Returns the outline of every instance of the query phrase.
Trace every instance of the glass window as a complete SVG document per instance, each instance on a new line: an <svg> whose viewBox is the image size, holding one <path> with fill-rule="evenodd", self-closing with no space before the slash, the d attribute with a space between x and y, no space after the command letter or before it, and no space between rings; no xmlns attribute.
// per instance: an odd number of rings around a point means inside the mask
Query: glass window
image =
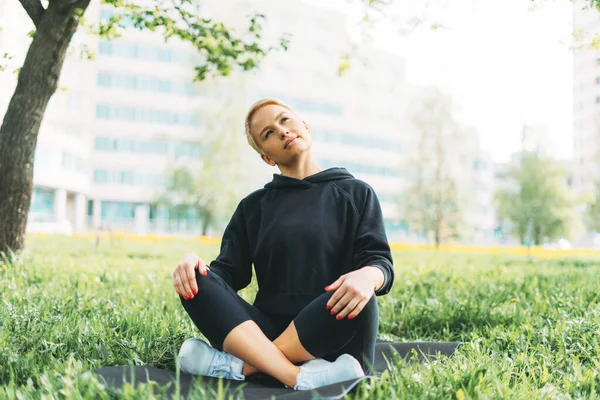
<svg viewBox="0 0 600 400"><path fill-rule="evenodd" d="M134 185L135 183L134 173L130 171L121 171L119 176L120 180L120 183L128 185Z"/></svg>
<svg viewBox="0 0 600 400"><path fill-rule="evenodd" d="M128 107L119 110L119 119L120 119L128 121L132 121L136 120L136 110L132 108Z"/></svg>
<svg viewBox="0 0 600 400"><path fill-rule="evenodd" d="M97 74L97 85L100 86L110 87L111 85L111 74L101 72Z"/></svg>
<svg viewBox="0 0 600 400"><path fill-rule="evenodd" d="M110 119L110 107L106 105L97 105L96 108L96 117L99 119Z"/></svg>
<svg viewBox="0 0 600 400"><path fill-rule="evenodd" d="M108 171L104 170L94 170L94 182L97 183L108 183Z"/></svg>
<svg viewBox="0 0 600 400"><path fill-rule="evenodd" d="M138 58L139 49L137 44L120 43L118 47L116 47L117 54L122 57L131 58Z"/></svg>
<svg viewBox="0 0 600 400"><path fill-rule="evenodd" d="M54 212L53 210L54 200L54 190L37 187L34 187L31 200L30 207L30 213L42 214L43 215L52 216Z"/></svg>
<svg viewBox="0 0 600 400"><path fill-rule="evenodd" d="M132 220L135 215L135 208L136 204L128 202L106 201L102 201L101 206L101 216L103 221L111 222L124 221Z"/></svg>
<svg viewBox="0 0 600 400"><path fill-rule="evenodd" d="M107 151L111 150L110 146L111 144L109 139L104 137L95 137L94 144L95 151L96 150L103 151Z"/></svg>
<svg viewBox="0 0 600 400"><path fill-rule="evenodd" d="M137 87L137 77L133 76L124 76L120 75L122 76L117 76L117 86L121 88L135 90Z"/></svg>
<svg viewBox="0 0 600 400"><path fill-rule="evenodd" d="M110 42L101 41L99 44L98 50L99 54L104 54L108 55L113 54L113 44Z"/></svg>
<svg viewBox="0 0 600 400"><path fill-rule="evenodd" d="M158 91L168 93L172 91L171 82L167 80L158 80Z"/></svg>

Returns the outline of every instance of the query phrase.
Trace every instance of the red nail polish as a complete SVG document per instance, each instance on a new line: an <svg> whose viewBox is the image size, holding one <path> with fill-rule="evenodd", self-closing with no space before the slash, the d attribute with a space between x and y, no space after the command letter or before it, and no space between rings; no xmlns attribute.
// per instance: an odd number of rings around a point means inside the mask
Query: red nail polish
<svg viewBox="0 0 600 400"><path fill-rule="evenodd" d="M336 320L340 320L342 317L339 315L337 315L336 318Z"/></svg>
<svg viewBox="0 0 600 400"><path fill-rule="evenodd" d="M188 300L188 296L186 295L182 297L186 300Z"/></svg>
<svg viewBox="0 0 600 400"><path fill-rule="evenodd" d="M329 287L330 286L327 286L323 289L327 290Z"/></svg>
<svg viewBox="0 0 600 400"><path fill-rule="evenodd" d="M348 319L352 319L356 316L351 315L348 317Z"/></svg>
<svg viewBox="0 0 600 400"><path fill-rule="evenodd" d="M332 308L330 307L332 306L328 305L326 307L328 310Z"/></svg>
<svg viewBox="0 0 600 400"><path fill-rule="evenodd" d="M332 315L336 314L335 313L334 309L333 311L332 309L330 313L332 314L330 315Z"/></svg>
<svg viewBox="0 0 600 400"><path fill-rule="evenodd" d="M194 295L196 295L198 291L196 290L198 289L194 289L193 291Z"/></svg>

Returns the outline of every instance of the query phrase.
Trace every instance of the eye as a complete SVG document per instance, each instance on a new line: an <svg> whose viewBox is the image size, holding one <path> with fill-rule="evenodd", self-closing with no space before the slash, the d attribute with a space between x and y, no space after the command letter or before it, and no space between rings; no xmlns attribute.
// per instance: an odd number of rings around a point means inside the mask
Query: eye
<svg viewBox="0 0 600 400"><path fill-rule="evenodd" d="M290 119L288 117L284 117L281 119L281 123L283 123L287 121L288 120Z"/></svg>
<svg viewBox="0 0 600 400"><path fill-rule="evenodd" d="M274 131L270 130L266 132L265 135L265 139L267 139L273 132Z"/></svg>

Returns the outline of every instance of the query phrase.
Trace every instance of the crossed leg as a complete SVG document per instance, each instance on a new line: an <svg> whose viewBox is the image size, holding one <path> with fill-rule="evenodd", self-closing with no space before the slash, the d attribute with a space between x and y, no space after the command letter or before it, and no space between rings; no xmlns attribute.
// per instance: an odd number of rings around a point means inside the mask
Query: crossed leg
<svg viewBox="0 0 600 400"><path fill-rule="evenodd" d="M197 273L198 293L192 300L181 299L183 305L197 327L209 340L214 348L228 352L244 361L242 374L249 376L259 371L274 377L289 387L294 387L300 369L296 364L320 357L346 351L363 363L362 354L370 354L368 342L374 345L377 328L377 310L374 296L370 304L356 319L336 321L335 317L331 316L325 306L332 293L324 293L312 302L281 332L270 322L268 317L246 302L214 272L209 271L208 277L204 277ZM374 316L375 325L364 334L363 326L373 326L372 322L368 323L364 321L368 313L370 321ZM314 349L313 354L302 345L304 341ZM226 315L214 311L227 309ZM296 329L295 321L303 325ZM358 343L358 347L351 344Z"/></svg>
<svg viewBox="0 0 600 400"><path fill-rule="evenodd" d="M266 337L258 325L253 321L249 320L239 325L228 334L222 347L225 351L245 361L242 374L248 376L260 371L276 378L289 387L294 387L296 383L296 378L299 372L299 367L293 364L308 361L314 358L301 344L293 322L287 327L283 333L272 342Z"/></svg>

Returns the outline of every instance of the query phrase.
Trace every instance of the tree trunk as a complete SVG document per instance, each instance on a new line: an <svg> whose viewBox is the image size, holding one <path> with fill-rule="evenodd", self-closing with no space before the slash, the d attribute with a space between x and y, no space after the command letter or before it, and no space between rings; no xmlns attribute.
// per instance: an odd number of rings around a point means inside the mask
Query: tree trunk
<svg viewBox="0 0 600 400"><path fill-rule="evenodd" d="M203 219L202 224L202 236L206 236L210 225L210 218L211 217L207 216Z"/></svg>
<svg viewBox="0 0 600 400"><path fill-rule="evenodd" d="M43 12L39 21L35 21L37 29L20 72L17 85L6 112L0 131L0 252L18 251L23 248L27 220L33 188L33 163L38 134L46 107L56 89L68 46L72 37L78 26L78 19L75 15L75 9L86 10L90 0L71 2L64 0L52 0Z"/></svg>

